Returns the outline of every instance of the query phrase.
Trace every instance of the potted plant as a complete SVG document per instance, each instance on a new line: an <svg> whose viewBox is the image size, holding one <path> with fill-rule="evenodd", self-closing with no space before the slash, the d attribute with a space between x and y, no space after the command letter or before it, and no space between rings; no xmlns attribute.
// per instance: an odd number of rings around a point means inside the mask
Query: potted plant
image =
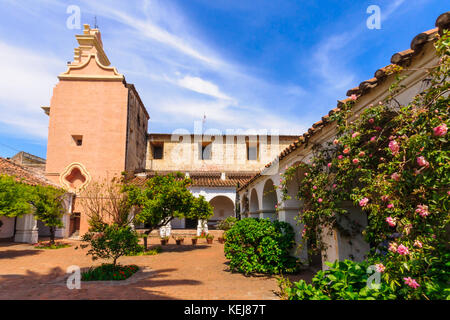
<svg viewBox="0 0 450 320"><path fill-rule="evenodd" d="M167 237L162 237L160 238L161 242L161 245L165 245L168 244L169 240L169 237L165 236Z"/></svg>
<svg viewBox="0 0 450 320"><path fill-rule="evenodd" d="M175 240L177 245L181 245L184 241L184 237L179 236L175 236L173 237Z"/></svg>
<svg viewBox="0 0 450 320"><path fill-rule="evenodd" d="M221 236L223 237L218 237L218 239L219 243L223 244L225 241L225 236Z"/></svg>
<svg viewBox="0 0 450 320"><path fill-rule="evenodd" d="M196 245L198 240L198 238L197 237L193 237L191 238L192 244L192 245Z"/></svg>
<svg viewBox="0 0 450 320"><path fill-rule="evenodd" d="M206 237L207 242L208 244L212 244L213 242L214 236L212 234L208 234Z"/></svg>

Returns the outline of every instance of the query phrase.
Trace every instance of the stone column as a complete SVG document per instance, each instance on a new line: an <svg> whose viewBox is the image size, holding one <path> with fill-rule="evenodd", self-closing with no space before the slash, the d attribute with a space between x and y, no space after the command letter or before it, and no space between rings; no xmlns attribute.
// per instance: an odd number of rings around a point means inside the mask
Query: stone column
<svg viewBox="0 0 450 320"><path fill-rule="evenodd" d="M33 214L27 214L17 219L16 232L14 241L22 243L29 243L33 244L38 242L38 233L37 220L35 219Z"/></svg>
<svg viewBox="0 0 450 320"><path fill-rule="evenodd" d="M55 233L55 237L58 238L67 238L71 235L69 235L70 229L69 231L70 225L70 214L64 214L62 218L62 221L64 225L62 228L56 228Z"/></svg>
<svg viewBox="0 0 450 320"><path fill-rule="evenodd" d="M197 236L200 236L202 233L203 231L206 235L208 233L208 229L207 220L201 219L198 220L197 231Z"/></svg>

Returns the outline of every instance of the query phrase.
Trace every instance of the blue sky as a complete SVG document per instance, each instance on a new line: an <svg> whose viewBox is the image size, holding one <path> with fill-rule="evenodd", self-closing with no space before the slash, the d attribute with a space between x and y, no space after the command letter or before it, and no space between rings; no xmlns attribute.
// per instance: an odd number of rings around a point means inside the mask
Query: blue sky
<svg viewBox="0 0 450 320"><path fill-rule="evenodd" d="M179 127L193 132L194 122L201 120L206 113L206 128L256 130L260 129L277 130L281 133L300 135L323 115L336 106L336 100L344 98L347 90L372 77L377 69L388 64L393 53L407 49L416 34L432 28L438 15L448 10L448 2L441 0L336 1L210 0L161 0L157 1L83 0L0 0L0 71L0 156L9 157L22 150L45 157L48 119L39 107L49 105L53 88L57 81L57 75L65 71L67 62L73 60L73 50L77 45L74 35L82 32L66 28L68 5L78 5L81 10L81 23L93 24L95 15L101 31L105 50L111 62L126 78L129 83L134 83L151 117L149 132L171 132ZM366 27L367 14L366 10L369 5L378 5L381 9L381 30L371 30Z"/></svg>

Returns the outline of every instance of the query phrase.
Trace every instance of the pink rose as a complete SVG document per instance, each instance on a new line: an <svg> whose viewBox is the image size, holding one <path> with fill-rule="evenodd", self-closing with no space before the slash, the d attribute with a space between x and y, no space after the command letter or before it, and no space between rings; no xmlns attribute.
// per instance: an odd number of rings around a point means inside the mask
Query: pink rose
<svg viewBox="0 0 450 320"><path fill-rule="evenodd" d="M344 154L348 154L350 151L350 149L349 148L345 148L343 151Z"/></svg>
<svg viewBox="0 0 450 320"><path fill-rule="evenodd" d="M376 264L375 267L377 272L381 273L385 271L385 267L384 265L380 263L381 264Z"/></svg>
<svg viewBox="0 0 450 320"><path fill-rule="evenodd" d="M356 158L351 161L355 164L358 164L359 162L360 161Z"/></svg>
<svg viewBox="0 0 450 320"><path fill-rule="evenodd" d="M370 124L373 124L375 120L372 118L368 120Z"/></svg>
<svg viewBox="0 0 450 320"><path fill-rule="evenodd" d="M396 222L394 218L393 220L393 218L389 216L389 217L386 218L386 222L388 223L390 227L392 227L396 226Z"/></svg>
<svg viewBox="0 0 450 320"><path fill-rule="evenodd" d="M396 172L391 175L391 179L396 180L394 181L399 181L400 179L400 175Z"/></svg>
<svg viewBox="0 0 450 320"><path fill-rule="evenodd" d="M426 159L422 156L421 156L417 158L417 162L419 166L424 167L428 167L429 165L428 161L426 161Z"/></svg>
<svg viewBox="0 0 450 320"><path fill-rule="evenodd" d="M417 213L422 217L425 217L429 215L430 214L428 210L428 206L426 205L418 205L416 210L414 211Z"/></svg>
<svg viewBox="0 0 450 320"><path fill-rule="evenodd" d="M381 198L381 199L383 202L387 202L389 200L389 196L387 195L383 195Z"/></svg>
<svg viewBox="0 0 450 320"><path fill-rule="evenodd" d="M340 161L343 157L343 155L339 155L338 158Z"/></svg>
<svg viewBox="0 0 450 320"><path fill-rule="evenodd" d="M419 287L421 286L415 281L417 280L410 278L412 277L405 277L404 280L405 284L409 286L414 289L418 288Z"/></svg>
<svg viewBox="0 0 450 320"><path fill-rule="evenodd" d="M354 94L353 94L350 96L351 100L356 101L357 100L357 96Z"/></svg>
<svg viewBox="0 0 450 320"><path fill-rule="evenodd" d="M391 140L393 141L390 141L389 145L389 149L390 149L393 155L394 155L398 154L400 148L398 144L395 140Z"/></svg>
<svg viewBox="0 0 450 320"><path fill-rule="evenodd" d="M333 163L328 163L327 167L328 165L328 168L331 168L332 164Z"/></svg>
<svg viewBox="0 0 450 320"><path fill-rule="evenodd" d="M391 203L387 205L387 208L391 209L394 208L394 205Z"/></svg>
<svg viewBox="0 0 450 320"><path fill-rule="evenodd" d="M339 140L337 139L336 138L333 142L334 146L335 145L339 144Z"/></svg>
<svg viewBox="0 0 450 320"><path fill-rule="evenodd" d="M401 244L402 245L399 245L397 249L397 253L399 253L401 255L408 255L409 253L409 249L405 246Z"/></svg>
<svg viewBox="0 0 450 320"><path fill-rule="evenodd" d="M376 137L374 136L370 138L370 142L374 142L376 139Z"/></svg>
<svg viewBox="0 0 450 320"><path fill-rule="evenodd" d="M352 134L352 138L355 138L359 136L361 134L358 132L356 132Z"/></svg>
<svg viewBox="0 0 450 320"><path fill-rule="evenodd" d="M304 173L305 176L309 176L308 175L307 171L306 173Z"/></svg>
<svg viewBox="0 0 450 320"><path fill-rule="evenodd" d="M320 197L318 200L319 203L322 203L323 201L322 197L321 199Z"/></svg>
<svg viewBox="0 0 450 320"><path fill-rule="evenodd" d="M313 186L313 189L316 190L317 190L317 186Z"/></svg>
<svg viewBox="0 0 450 320"><path fill-rule="evenodd" d="M422 248L423 246L422 242L418 240L415 240L414 245L415 247Z"/></svg>
<svg viewBox="0 0 450 320"><path fill-rule="evenodd" d="M365 156L365 152L361 151L359 154L359 157L364 157Z"/></svg>
<svg viewBox="0 0 450 320"><path fill-rule="evenodd" d="M369 199L365 197L366 198L361 199L359 203L359 204L361 207L365 207L369 201Z"/></svg>
<svg viewBox="0 0 450 320"><path fill-rule="evenodd" d="M442 124L437 127L433 128L433 134L436 136L445 136L447 133L448 129L446 123Z"/></svg>
<svg viewBox="0 0 450 320"><path fill-rule="evenodd" d="M397 250L398 246L396 242L391 242L389 245L389 251L393 252L397 252Z"/></svg>
<svg viewBox="0 0 450 320"><path fill-rule="evenodd" d="M332 186L334 189L338 187L337 186L336 184L332 184L334 185Z"/></svg>
<svg viewBox="0 0 450 320"><path fill-rule="evenodd" d="M382 128L378 126L374 128L375 130L380 131L382 130Z"/></svg>

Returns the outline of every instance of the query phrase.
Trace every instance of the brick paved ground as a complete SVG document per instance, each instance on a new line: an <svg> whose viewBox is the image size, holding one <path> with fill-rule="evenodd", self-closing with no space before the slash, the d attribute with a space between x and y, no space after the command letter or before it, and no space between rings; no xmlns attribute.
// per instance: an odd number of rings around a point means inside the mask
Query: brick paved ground
<svg viewBox="0 0 450 320"><path fill-rule="evenodd" d="M70 290L66 288L64 278L66 267L73 265L84 267L101 264L101 261L93 262L90 257L85 255L87 249L76 251L73 247L55 250L38 250L29 245L10 243L0 243L0 299L226 299L236 299L240 300L251 299L279 299L273 292L278 290L276 278L270 277L246 277L240 274L229 272L223 252L223 245L216 241L211 245L207 245L205 239L199 239L199 245L194 247L189 244L178 246L171 244L165 246L163 252L155 256L123 257L118 260L123 264L135 264L142 267L150 268L151 272L141 280L126 285L88 284L82 282L81 290ZM311 275L308 271L294 277L294 280L301 278L310 279ZM159 240L151 239L150 244L156 244ZM76 245L77 241L70 241Z"/></svg>

